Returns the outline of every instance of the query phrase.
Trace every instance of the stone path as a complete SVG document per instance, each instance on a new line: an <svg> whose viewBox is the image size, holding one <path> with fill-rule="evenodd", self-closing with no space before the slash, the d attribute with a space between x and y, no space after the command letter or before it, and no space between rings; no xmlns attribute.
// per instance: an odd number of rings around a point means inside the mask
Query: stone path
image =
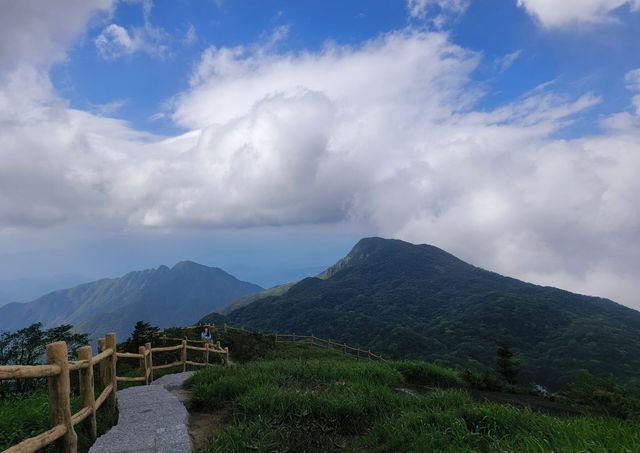
<svg viewBox="0 0 640 453"><path fill-rule="evenodd" d="M179 390L185 382L193 373L186 372L163 376L148 386L138 386L118 391L118 403L119 415L118 424L98 439L90 449L90 453L191 453L193 449L188 427L188 412L178 397L170 392Z"/></svg>

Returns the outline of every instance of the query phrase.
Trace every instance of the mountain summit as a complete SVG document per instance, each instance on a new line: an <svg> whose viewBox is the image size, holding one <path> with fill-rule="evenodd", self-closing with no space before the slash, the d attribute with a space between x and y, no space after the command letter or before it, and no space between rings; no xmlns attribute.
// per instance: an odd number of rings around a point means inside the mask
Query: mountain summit
<svg viewBox="0 0 640 453"><path fill-rule="evenodd" d="M498 343L506 339L522 363L525 378L551 386L567 382L576 369L585 368L596 374L613 374L627 381L635 377L640 366L640 313L606 299L575 294L564 290L527 283L473 266L436 247L380 238L366 238L358 242L349 254L317 277L305 279L276 294L268 294L228 313L228 321L254 328L286 333L312 334L358 345L392 357L419 358L479 368L494 367Z"/></svg>
<svg viewBox="0 0 640 453"><path fill-rule="evenodd" d="M171 268L163 265L155 269L131 272L119 278L104 279L70 288L49 293L29 303L13 303L0 308L0 330L14 330L36 322L42 322L45 328L65 323L73 324L78 331L90 333L93 338L114 330L120 339L124 339L131 331L136 321L142 320L161 327L188 325L208 311L223 307L241 296L261 290L259 286L239 280L219 268L205 266L189 261L181 261Z"/></svg>

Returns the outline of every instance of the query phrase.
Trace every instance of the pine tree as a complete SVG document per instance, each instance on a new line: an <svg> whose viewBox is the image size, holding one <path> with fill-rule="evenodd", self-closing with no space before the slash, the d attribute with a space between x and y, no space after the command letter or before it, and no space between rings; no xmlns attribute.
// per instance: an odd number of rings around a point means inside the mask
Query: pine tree
<svg viewBox="0 0 640 453"><path fill-rule="evenodd" d="M497 354L497 360L496 358L498 372L508 383L513 385L517 384L520 371L520 365L518 361L514 359L508 340L502 339L498 347Z"/></svg>
<svg viewBox="0 0 640 453"><path fill-rule="evenodd" d="M124 342L123 348L125 351L137 353L139 346L144 346L146 342L156 343L160 335L159 328L143 321L138 321L135 325L130 337Z"/></svg>

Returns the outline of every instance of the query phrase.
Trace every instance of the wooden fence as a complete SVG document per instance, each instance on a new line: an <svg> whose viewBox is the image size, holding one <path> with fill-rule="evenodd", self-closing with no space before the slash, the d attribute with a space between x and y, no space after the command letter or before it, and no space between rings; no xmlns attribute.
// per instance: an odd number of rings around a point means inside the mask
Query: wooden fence
<svg viewBox="0 0 640 453"><path fill-rule="evenodd" d="M335 342L329 339L325 339L319 338L313 335L306 335L270 333L262 333L265 335L274 335L276 343L295 343L318 347L325 349L330 349L342 351L346 355L350 355L355 358L360 359L376 360L384 362L386 360L381 356L373 353L369 350L351 347L345 343L341 343ZM239 327L231 326L224 323L224 332L234 330L249 334L255 334L255 332Z"/></svg>
<svg viewBox="0 0 640 453"><path fill-rule="evenodd" d="M48 392L50 413L52 424L51 429L7 449L4 453L19 453L34 452L56 441L62 451L74 453L77 451L77 437L74 427L89 417L90 422L89 433L94 440L97 434L96 412L106 402L112 411L116 411L116 393L117 389L116 368L116 335L112 333L99 340L99 353L92 357L91 346L85 346L78 349L78 360L69 362L66 342L57 342L46 345L47 364L30 366L0 366L0 379L48 378ZM71 401L70 372L79 370L80 378L80 392L83 406L76 414L71 414ZM100 376L103 386L101 394L95 398L93 365L100 364Z"/></svg>
<svg viewBox="0 0 640 453"><path fill-rule="evenodd" d="M325 349L330 349L342 351L346 355L350 355L358 359L363 359L385 361L382 356L374 354L369 350L365 350L349 346L345 343L338 343L328 339L324 339L316 337L313 335L308 336L292 334L279 334L275 333L275 341L278 342L300 343Z"/></svg>
<svg viewBox="0 0 640 453"><path fill-rule="evenodd" d="M35 378L48 378L48 394L52 428L36 436L27 439L7 449L2 453L27 453L34 452L54 442L58 444L61 451L73 453L77 453L77 435L74 427L86 419L90 419L89 436L95 441L97 434L96 412L105 402L112 411L116 411L117 401L117 383L135 381L149 384L153 379L153 370L182 366L184 372L187 365L208 366L210 353L221 355L224 363L228 363L229 351L227 347L222 348L219 342L215 343L182 339L178 345L153 348L150 343L140 346L138 353L122 353L116 351L116 335L111 333L98 340L98 354L92 357L91 346L84 346L78 349L78 360L69 362L66 342L57 342L46 345L47 364L30 366L0 366L0 380ZM116 374L117 359L139 359L142 377L121 377ZM79 370L80 393L82 401L82 409L71 415L71 397L70 372ZM180 359L171 363L160 365L153 365L153 353L175 351L180 353ZM101 394L95 399L95 382L93 366L99 363L99 374L103 388ZM202 351L203 362L188 361L187 350ZM202 344L202 346L189 346L188 341Z"/></svg>

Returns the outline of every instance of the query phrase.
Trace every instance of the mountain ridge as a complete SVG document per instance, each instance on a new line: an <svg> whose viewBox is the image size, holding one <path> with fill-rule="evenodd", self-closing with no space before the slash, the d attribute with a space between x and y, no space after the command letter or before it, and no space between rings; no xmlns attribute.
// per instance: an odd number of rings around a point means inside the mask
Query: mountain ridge
<svg viewBox="0 0 640 453"><path fill-rule="evenodd" d="M182 261L170 268L164 264L156 268L129 272L120 277L101 279L69 288L48 293L30 302L8 304L0 308L0 330L15 330L35 322L42 322L45 328L65 323L73 324L76 330L88 333L94 338L103 334L108 330L115 330L119 338L129 334L135 322L141 320L163 327L190 323L193 319L214 308L223 306L235 299L249 293L262 290L258 285L241 281L219 268L206 266L190 261Z"/></svg>
<svg viewBox="0 0 640 453"><path fill-rule="evenodd" d="M625 381L636 379L640 365L640 341L634 333L640 329L640 312L607 299L576 294L564 290L528 283L474 266L437 247L379 238L365 238L357 243L349 254L317 277L302 279L282 294L264 297L228 313L228 321L251 328L286 333L314 334L373 349L385 355L434 360L448 364L486 368L493 367L497 342L507 339L523 362L524 375L529 379L550 385L565 383L578 368L585 368L599 375L610 369Z"/></svg>

